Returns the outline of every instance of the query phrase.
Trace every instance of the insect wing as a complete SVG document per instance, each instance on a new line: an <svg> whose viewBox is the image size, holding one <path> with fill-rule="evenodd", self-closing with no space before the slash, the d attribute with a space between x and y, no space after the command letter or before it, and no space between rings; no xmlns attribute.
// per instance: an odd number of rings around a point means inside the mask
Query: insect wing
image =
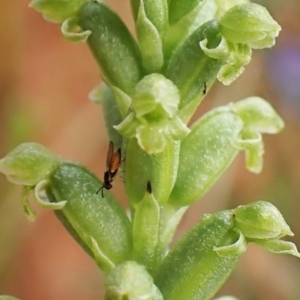
<svg viewBox="0 0 300 300"><path fill-rule="evenodd" d="M111 169L111 166L113 158L114 152L113 153L114 147L113 143L114 142L110 141L108 150L107 155L106 163L107 169Z"/></svg>
<svg viewBox="0 0 300 300"><path fill-rule="evenodd" d="M110 171L113 173L117 171L120 166L121 162L121 150L119 147L118 151L114 152L112 156L110 167Z"/></svg>

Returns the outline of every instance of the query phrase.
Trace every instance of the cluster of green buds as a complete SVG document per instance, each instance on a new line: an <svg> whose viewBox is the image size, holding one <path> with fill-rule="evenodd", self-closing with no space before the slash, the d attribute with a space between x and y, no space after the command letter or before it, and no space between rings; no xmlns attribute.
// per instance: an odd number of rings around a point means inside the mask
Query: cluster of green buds
<svg viewBox="0 0 300 300"><path fill-rule="evenodd" d="M279 211L270 202L262 201L204 216L172 250L168 249L176 228L187 208L204 195L227 169L240 151L245 151L247 170L258 174L262 170L264 149L262 133L276 134L284 128L284 122L269 103L258 97L251 97L211 110L189 127L188 122L216 79L228 85L241 74L245 65L250 62L252 49L271 47L281 29L264 7L245 0L131 0L132 14L135 22L136 40L119 16L102 0L34 0L30 5L49 20L59 23L64 36L71 41L86 41L99 67L104 83L92 91L90 99L102 105L109 138L117 151L109 150L108 159L119 159L113 171L109 165L103 182L81 164L63 160L37 143L23 143L0 160L0 170L12 182L23 186L22 204L28 218L33 221L36 216L28 200L31 193L38 204L45 208L52 209L70 233L99 266L105 275L106 299L153 300L210 300L232 271L249 243L255 243L272 252L300 256L294 244L280 239L292 233ZM125 188L131 214L126 213L108 189L119 167L124 170ZM220 299L235 299L229 296ZM97 193L101 187L103 193Z"/></svg>

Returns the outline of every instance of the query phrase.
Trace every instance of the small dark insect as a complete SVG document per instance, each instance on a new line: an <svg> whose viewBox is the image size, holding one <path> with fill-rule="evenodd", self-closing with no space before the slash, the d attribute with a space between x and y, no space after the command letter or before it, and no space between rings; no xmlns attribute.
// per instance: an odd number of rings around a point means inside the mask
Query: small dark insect
<svg viewBox="0 0 300 300"><path fill-rule="evenodd" d="M96 193L97 195L101 190L102 192L102 199L104 196L103 190L104 188L108 190L112 188L112 183L116 176L121 163L121 148L119 148L115 153L114 150L114 146L112 141L110 141L108 150L107 155L106 163L107 169L104 174L104 177L103 184L98 190Z"/></svg>
<svg viewBox="0 0 300 300"><path fill-rule="evenodd" d="M147 192L150 194L152 194L152 188L151 183L149 180L147 183Z"/></svg>
<svg viewBox="0 0 300 300"><path fill-rule="evenodd" d="M204 95L205 95L207 91L207 86L206 82L204 82L203 87L203 92L202 90L203 94Z"/></svg>

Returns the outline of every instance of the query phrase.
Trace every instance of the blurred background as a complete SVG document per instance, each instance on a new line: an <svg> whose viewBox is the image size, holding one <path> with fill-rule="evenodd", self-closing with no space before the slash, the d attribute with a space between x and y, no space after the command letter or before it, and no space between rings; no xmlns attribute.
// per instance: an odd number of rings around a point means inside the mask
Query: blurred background
<svg viewBox="0 0 300 300"><path fill-rule="evenodd" d="M41 15L28 8L28 0L1 0L0 49L0 158L20 143L27 141L39 142L64 158L77 161L85 165L102 178L105 167L105 160L108 143L101 108L89 101L87 95L100 81L97 66L84 43L71 43L63 39L58 26L44 21ZM291 240L300 248L300 175L300 138L300 2L296 0L283 1L275 0L256 1L265 5L281 26L282 30L275 47L269 50L254 52L253 59L242 76L228 88L217 83L207 96L195 118L200 116L213 107L254 95L267 98L280 113L287 125L281 134L273 136L264 136L266 153L263 172L258 176L245 171L243 154L239 156L210 192L190 209L182 222L177 234L176 240L200 219L203 213L216 211L259 200L269 200L278 207L296 235ZM90 300L103 299L103 277L94 263L68 234L52 213L35 207L39 218L33 223L27 222L20 203L21 188L10 184L0 173L0 294L10 294L25 300ZM271 254L251 244L238 266L218 295L231 294L243 300L300 300L300 260L290 256ZM108 2L122 17L132 30L133 27L128 1L112 0ZM126 208L126 202L121 180L117 180L112 191Z"/></svg>

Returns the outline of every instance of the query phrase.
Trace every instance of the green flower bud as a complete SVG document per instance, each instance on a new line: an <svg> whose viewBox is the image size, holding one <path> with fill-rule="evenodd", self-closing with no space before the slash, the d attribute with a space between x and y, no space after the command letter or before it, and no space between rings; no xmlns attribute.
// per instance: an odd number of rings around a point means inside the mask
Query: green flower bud
<svg viewBox="0 0 300 300"><path fill-rule="evenodd" d="M105 282L106 290L106 300L118 300L122 299L135 300L139 299L156 300L164 300L160 292L154 284L151 276L146 270L144 266L140 265L134 261L126 261L112 270L112 271L107 277Z"/></svg>
<svg viewBox="0 0 300 300"><path fill-rule="evenodd" d="M34 186L43 180L48 178L58 167L61 163L60 159L53 153L43 146L36 143L25 143L20 145L13 150L2 159L0 161L0 171L6 175L8 180L16 184L19 184L27 186Z"/></svg>
<svg viewBox="0 0 300 300"><path fill-rule="evenodd" d="M85 3L89 0L33 0L30 4L29 6L33 8L37 11L41 13L45 19L52 22L61 23L68 18L76 14L84 3Z"/></svg>
<svg viewBox="0 0 300 300"><path fill-rule="evenodd" d="M88 37L87 42L101 70L101 75L104 81L110 86L117 87L127 94L131 93L134 87L140 80L142 76L142 70L139 49L134 39L126 26L117 14L113 11L102 1L92 1L86 3L80 10L78 15L79 19L79 24L83 31L89 31L93 32Z"/></svg>
<svg viewBox="0 0 300 300"><path fill-rule="evenodd" d="M250 204L237 207L233 212L235 222L235 226L240 230L246 238L255 239L277 239L284 236L293 234L279 211L275 206L268 202L264 201L259 201Z"/></svg>
<svg viewBox="0 0 300 300"><path fill-rule="evenodd" d="M281 28L277 22L272 18L266 8L254 3L249 3L247 4L241 4L233 7L223 15L220 21L222 34L226 40L232 43L237 43L248 44L252 48L258 49L271 47L275 44L275 39L278 35Z"/></svg>

